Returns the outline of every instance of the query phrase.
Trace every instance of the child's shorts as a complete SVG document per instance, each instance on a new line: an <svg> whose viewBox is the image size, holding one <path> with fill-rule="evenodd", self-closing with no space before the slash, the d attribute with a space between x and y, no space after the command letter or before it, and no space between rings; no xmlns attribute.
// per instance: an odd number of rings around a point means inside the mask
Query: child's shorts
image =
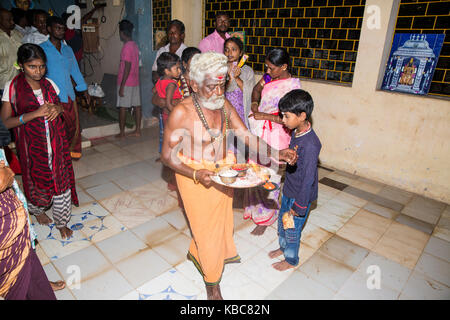
<svg viewBox="0 0 450 320"><path fill-rule="evenodd" d="M118 86L117 91L117 107L129 108L132 107L141 106L140 92L140 88L139 86L133 87L125 86L124 89L124 96L120 98L119 94L120 86Z"/></svg>

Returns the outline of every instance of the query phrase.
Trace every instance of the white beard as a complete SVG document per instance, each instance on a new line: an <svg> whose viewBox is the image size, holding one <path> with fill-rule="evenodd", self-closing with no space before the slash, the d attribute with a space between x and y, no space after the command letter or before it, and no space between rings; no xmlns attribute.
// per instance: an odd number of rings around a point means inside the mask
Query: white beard
<svg viewBox="0 0 450 320"><path fill-rule="evenodd" d="M214 95L209 98L210 99L205 99L201 97L199 97L199 99L201 103L202 106L210 110L217 110L223 108L223 107L225 103L225 99L224 95L219 96L215 95Z"/></svg>

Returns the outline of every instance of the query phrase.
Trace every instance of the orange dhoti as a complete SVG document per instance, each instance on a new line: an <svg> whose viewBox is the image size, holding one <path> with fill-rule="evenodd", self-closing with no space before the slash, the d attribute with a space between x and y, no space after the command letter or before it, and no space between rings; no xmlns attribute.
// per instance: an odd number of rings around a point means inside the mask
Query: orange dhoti
<svg viewBox="0 0 450 320"><path fill-rule="evenodd" d="M190 246L188 256L195 265L203 277L206 285L211 286L219 284L223 272L224 264L234 262L239 262L240 258L237 253L233 238L233 189L223 186L215 184L208 188L204 187L201 183L195 184L193 179L176 173L178 188L182 198L185 210L190 226L193 237ZM196 170L203 169L214 171L215 165L213 162L205 161L200 162L189 159L181 155L178 155L179 159L188 166ZM231 154L228 158L216 163L221 164L234 162L234 155Z"/></svg>

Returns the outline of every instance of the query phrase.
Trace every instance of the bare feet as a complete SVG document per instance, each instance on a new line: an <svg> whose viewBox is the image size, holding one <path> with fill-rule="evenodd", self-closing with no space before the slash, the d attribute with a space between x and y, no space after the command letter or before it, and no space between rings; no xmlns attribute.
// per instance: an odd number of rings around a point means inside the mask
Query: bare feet
<svg viewBox="0 0 450 320"><path fill-rule="evenodd" d="M119 138L120 139L125 137L125 134L126 133L122 132L120 133L116 135L115 134L115 138Z"/></svg>
<svg viewBox="0 0 450 320"><path fill-rule="evenodd" d="M61 290L65 288L65 282L63 281L58 281L54 282L50 281L50 285L51 285L53 291L56 291Z"/></svg>
<svg viewBox="0 0 450 320"><path fill-rule="evenodd" d="M134 137L139 137L141 136L141 132L139 131L135 131L131 133L130 132L129 136Z"/></svg>
<svg viewBox="0 0 450 320"><path fill-rule="evenodd" d="M217 285L213 286L206 286L207 295L207 299L210 300L223 300L220 289L220 285Z"/></svg>
<svg viewBox="0 0 450 320"><path fill-rule="evenodd" d="M268 255L269 255L270 259L271 257L272 259L277 257L283 254L283 251L280 249L275 249L277 250L270 251Z"/></svg>
<svg viewBox="0 0 450 320"><path fill-rule="evenodd" d="M39 224L44 225L48 225L53 222L51 218L50 218L44 213L43 213L39 215L35 215L36 219L37 220Z"/></svg>
<svg viewBox="0 0 450 320"><path fill-rule="evenodd" d="M259 225L255 227L253 231L251 231L251 234L254 235L258 236L263 234L267 228L267 226L259 226Z"/></svg>
<svg viewBox="0 0 450 320"><path fill-rule="evenodd" d="M60 230L61 238L63 239L70 238L72 236L73 232L72 230L66 227L62 227L64 228L58 228L59 232Z"/></svg>
<svg viewBox="0 0 450 320"><path fill-rule="evenodd" d="M272 264L273 268L274 268L279 271L283 271L287 270L291 268L295 268L296 267L290 264L285 260L278 262Z"/></svg>

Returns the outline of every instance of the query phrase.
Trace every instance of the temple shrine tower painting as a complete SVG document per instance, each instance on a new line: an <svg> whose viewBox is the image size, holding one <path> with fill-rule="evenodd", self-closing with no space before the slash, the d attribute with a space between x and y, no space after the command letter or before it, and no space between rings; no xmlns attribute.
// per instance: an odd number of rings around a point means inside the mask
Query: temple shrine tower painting
<svg viewBox="0 0 450 320"><path fill-rule="evenodd" d="M395 34L381 89L385 90L402 92L420 95L427 95L443 43L445 36L444 34Z"/></svg>

